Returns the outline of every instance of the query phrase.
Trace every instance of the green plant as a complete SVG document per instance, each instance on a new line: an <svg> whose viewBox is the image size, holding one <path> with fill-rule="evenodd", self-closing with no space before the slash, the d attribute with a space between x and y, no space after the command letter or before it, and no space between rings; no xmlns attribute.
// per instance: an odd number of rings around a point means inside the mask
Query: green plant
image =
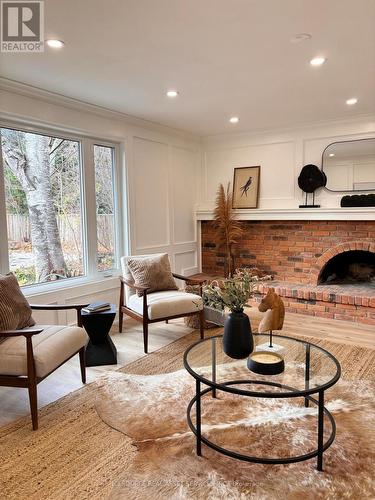
<svg viewBox="0 0 375 500"><path fill-rule="evenodd" d="M253 274L253 270L249 268L237 269L233 277L220 280L214 280L203 288L203 296L205 305L212 307L218 310L223 311L227 307L233 312L243 312L244 307L248 307L248 302L256 289L260 282L272 279L271 276L260 277Z"/></svg>
<svg viewBox="0 0 375 500"><path fill-rule="evenodd" d="M31 285L29 284L34 284L36 279L35 270L34 266L26 266L28 267L16 268L12 270L18 281L20 286Z"/></svg>

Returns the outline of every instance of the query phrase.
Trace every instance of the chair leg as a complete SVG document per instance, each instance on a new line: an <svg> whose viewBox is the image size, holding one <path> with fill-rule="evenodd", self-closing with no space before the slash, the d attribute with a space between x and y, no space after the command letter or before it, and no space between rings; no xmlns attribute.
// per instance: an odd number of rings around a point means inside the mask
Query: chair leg
<svg viewBox="0 0 375 500"><path fill-rule="evenodd" d="M32 337L26 337L27 366L27 378L29 398L31 415L33 431L38 429L38 414L37 391L37 379L33 352Z"/></svg>
<svg viewBox="0 0 375 500"><path fill-rule="evenodd" d="M28 388L30 407L32 423L33 430L37 430L38 428L38 413L37 392L37 385L36 380L30 380L29 378L29 384Z"/></svg>
<svg viewBox="0 0 375 500"><path fill-rule="evenodd" d="M203 309L199 312L199 316L200 334L200 338L203 339L204 339L204 325L205 319L204 315L204 311Z"/></svg>
<svg viewBox="0 0 375 500"><path fill-rule="evenodd" d="M120 304L119 313L119 333L122 333L123 325L123 316L124 314L121 309L121 305Z"/></svg>
<svg viewBox="0 0 375 500"><path fill-rule="evenodd" d="M85 347L83 347L79 352L79 356L81 375L82 383L85 384L86 382L86 374L85 355Z"/></svg>
<svg viewBox="0 0 375 500"><path fill-rule="evenodd" d="M143 329L144 347L144 351L147 355L148 351L148 325L147 321L143 321Z"/></svg>
<svg viewBox="0 0 375 500"><path fill-rule="evenodd" d="M125 290L125 286L124 282L123 282L120 277L120 289L119 306L118 310L119 314L119 332L122 333L123 321L123 314L122 307L124 306Z"/></svg>

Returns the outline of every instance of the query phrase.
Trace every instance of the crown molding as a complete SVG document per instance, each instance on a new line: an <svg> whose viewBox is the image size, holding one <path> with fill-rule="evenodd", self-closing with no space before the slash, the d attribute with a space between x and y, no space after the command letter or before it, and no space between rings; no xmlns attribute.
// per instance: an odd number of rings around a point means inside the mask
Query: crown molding
<svg viewBox="0 0 375 500"><path fill-rule="evenodd" d="M0 90L11 93L40 100L47 103L62 106L76 111L80 111L102 117L125 122L126 124L156 132L175 136L183 139L187 139L197 141L201 141L199 136L180 129L176 129L162 124L114 110L60 94L27 84L2 77L0 77Z"/></svg>
<svg viewBox="0 0 375 500"><path fill-rule="evenodd" d="M309 122L304 122L290 126L282 126L273 128L255 129L239 132L229 132L217 134L197 134L165 125L101 106L53 92L34 86L2 77L0 77L0 90L28 97L35 98L47 103L58 105L74 110L93 114L102 117L122 121L126 124L156 132L175 136L184 139L192 140L201 143L201 144L226 140L238 140L268 135L287 134L298 132L300 133L307 129L348 125L368 121L373 122L373 126L369 133L375 132L375 114L371 113L353 115L349 117Z"/></svg>
<svg viewBox="0 0 375 500"><path fill-rule="evenodd" d="M372 122L372 129L367 132L370 133L375 132L375 113L363 113L344 118L340 118L325 120L298 123L291 126L283 126L272 128L255 129L239 132L232 132L217 134L208 134L200 136L203 143L207 142L209 144L210 142L214 143L224 140L238 140L250 138L255 138L268 135L285 135L304 132L302 131L309 130L320 129L323 127L329 127L342 126L366 122Z"/></svg>

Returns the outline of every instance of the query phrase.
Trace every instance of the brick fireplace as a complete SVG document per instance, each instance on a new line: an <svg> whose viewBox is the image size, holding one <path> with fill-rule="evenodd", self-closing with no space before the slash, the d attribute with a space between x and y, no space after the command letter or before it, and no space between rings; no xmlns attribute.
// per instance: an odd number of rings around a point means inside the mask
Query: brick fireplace
<svg viewBox="0 0 375 500"><path fill-rule="evenodd" d="M375 279L371 273L372 266L375 261L375 221L243 221L244 236L234 249L236 267L256 267L265 273L274 275L275 281L272 285L283 298L287 310L304 314L351 321L375 325ZM216 248L215 231L211 221L201 221L202 258L202 271L210 275L223 275L224 255ZM328 273L328 282L320 283L323 270L331 267L335 259L341 261L337 256L348 255L348 251L352 253L355 259L364 259L362 267L355 263L353 275L348 282L340 283L340 276L336 276L334 272ZM361 274L365 268L368 263L370 277L366 282ZM268 286L262 286L259 292L266 293Z"/></svg>

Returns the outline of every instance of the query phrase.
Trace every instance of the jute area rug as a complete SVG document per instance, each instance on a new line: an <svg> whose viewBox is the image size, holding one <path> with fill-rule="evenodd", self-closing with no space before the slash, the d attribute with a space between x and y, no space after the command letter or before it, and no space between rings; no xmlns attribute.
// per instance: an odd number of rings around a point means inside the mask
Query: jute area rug
<svg viewBox="0 0 375 500"><path fill-rule="evenodd" d="M313 341L335 354L343 367L343 380L327 392L327 402L335 416L338 428L336 441L325 454L325 473L317 473L314 460L283 466L249 464L225 457L203 446L203 458L195 456L195 442L185 423L185 413L194 385L182 369L182 353L198 337L195 332L99 380L40 410L40 431L31 432L29 419L25 418L0 429L0 499L63 499L108 498L119 499L192 498L196 499L241 498L258 499L375 498L373 479L374 447L374 407L375 351L322 341ZM297 408L289 408L287 413L293 418L282 418L285 409L277 404L261 408L255 400L254 411L270 416L267 422L258 419L259 425L254 425L247 410L235 400L222 396L215 411L211 411L208 403L205 418L207 435L216 438L220 444L252 445L247 451L290 453L290 445L296 449L312 446L312 424L301 426ZM145 394L155 398L155 404L141 405ZM303 418L315 423L315 417L304 414ZM214 329L210 335L219 333ZM233 415L225 420L224 415Z"/></svg>

